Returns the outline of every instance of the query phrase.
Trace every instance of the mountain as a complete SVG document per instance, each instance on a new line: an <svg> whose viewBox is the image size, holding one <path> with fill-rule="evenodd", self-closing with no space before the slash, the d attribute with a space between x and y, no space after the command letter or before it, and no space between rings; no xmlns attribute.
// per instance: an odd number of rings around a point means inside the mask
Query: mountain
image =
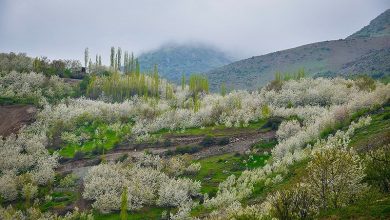
<svg viewBox="0 0 390 220"><path fill-rule="evenodd" d="M261 87L274 78L275 72L295 72L301 68L305 69L306 75L311 76L323 76L330 77L338 75L347 76L364 73L377 77L381 77L390 75L389 59L390 55L390 23L389 19L390 15L390 9L386 11L370 22L370 24L359 31L344 39L320 42L305 45L294 48L271 53L242 60L212 70L207 73L213 90L217 90L222 83L226 83L228 87L233 87L236 89L255 89Z"/></svg>
<svg viewBox="0 0 390 220"><path fill-rule="evenodd" d="M388 9L373 20L370 23L370 24L362 28L362 29L348 37L349 38L358 38L371 37L386 36L390 35L390 9Z"/></svg>
<svg viewBox="0 0 390 220"><path fill-rule="evenodd" d="M139 56L140 65L142 70L151 70L156 63L157 65L161 76L174 82L179 83L184 72L187 76L192 73L203 73L215 68L225 65L232 62L232 59L228 57L225 53L213 47L202 44L166 44L156 50L144 53Z"/></svg>

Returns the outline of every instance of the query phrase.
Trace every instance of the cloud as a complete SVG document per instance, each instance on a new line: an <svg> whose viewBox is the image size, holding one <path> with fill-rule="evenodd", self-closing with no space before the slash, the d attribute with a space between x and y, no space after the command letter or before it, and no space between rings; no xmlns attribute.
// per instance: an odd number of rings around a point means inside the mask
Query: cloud
<svg viewBox="0 0 390 220"><path fill-rule="evenodd" d="M325 1L303 0L184 0L144 0L140 1L118 0L10 0L0 0L0 51L5 52L13 51L18 52L26 52L32 56L46 55L50 58L67 58L82 59L84 47L89 47L91 54L100 53L108 63L110 46L120 46L124 49L138 53L155 48L166 42L202 42L214 45L240 57L252 56L289 48L312 42L343 38L358 30L390 6L388 0L329 0Z"/></svg>

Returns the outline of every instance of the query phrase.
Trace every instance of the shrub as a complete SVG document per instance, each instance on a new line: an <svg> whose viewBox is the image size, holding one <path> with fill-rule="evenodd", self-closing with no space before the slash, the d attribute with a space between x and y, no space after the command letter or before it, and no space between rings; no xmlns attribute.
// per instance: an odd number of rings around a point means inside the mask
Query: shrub
<svg viewBox="0 0 390 220"><path fill-rule="evenodd" d="M337 209L351 203L357 199L362 193L366 189L366 185L361 181L365 178L364 167L360 158L353 150L344 148L340 149L331 147L325 147L315 152L312 161L308 163L307 171L307 175L304 181L307 185L308 189L316 204L320 208L325 210L333 208Z"/></svg>
<svg viewBox="0 0 390 220"><path fill-rule="evenodd" d="M226 145L230 143L230 141L228 137L225 137L218 139L217 144L221 146Z"/></svg>
<svg viewBox="0 0 390 220"><path fill-rule="evenodd" d="M208 135L204 137L200 144L201 144L201 146L205 147L209 147L215 144L216 141L215 138L209 135Z"/></svg>
<svg viewBox="0 0 390 220"><path fill-rule="evenodd" d="M390 145L386 145L378 149L370 151L366 159L367 163L366 172L367 176L365 177L365 181L372 185L379 187L383 192L390 193Z"/></svg>
<svg viewBox="0 0 390 220"><path fill-rule="evenodd" d="M75 160L79 160L84 158L85 154L85 153L81 151L77 151L74 155L73 159Z"/></svg>
<svg viewBox="0 0 390 220"><path fill-rule="evenodd" d="M272 117L270 118L269 118L265 124L261 127L261 129L265 129L269 128L273 130L277 130L279 126L282 121L282 118L276 117Z"/></svg>

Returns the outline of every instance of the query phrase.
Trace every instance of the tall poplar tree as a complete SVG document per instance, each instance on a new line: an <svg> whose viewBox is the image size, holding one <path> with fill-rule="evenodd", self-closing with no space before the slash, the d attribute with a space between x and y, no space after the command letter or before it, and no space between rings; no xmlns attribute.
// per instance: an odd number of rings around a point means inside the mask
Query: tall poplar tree
<svg viewBox="0 0 390 220"><path fill-rule="evenodd" d="M121 61L122 55L122 51L120 47L118 47L117 54L117 68L120 72L121 66Z"/></svg>
<svg viewBox="0 0 390 220"><path fill-rule="evenodd" d="M115 48L113 47L111 47L110 61L110 65L113 69L114 67L115 53Z"/></svg>
<svg viewBox="0 0 390 220"><path fill-rule="evenodd" d="M84 56L84 61L85 67L86 69L88 64L89 58L89 51L88 46L86 49L85 47Z"/></svg>

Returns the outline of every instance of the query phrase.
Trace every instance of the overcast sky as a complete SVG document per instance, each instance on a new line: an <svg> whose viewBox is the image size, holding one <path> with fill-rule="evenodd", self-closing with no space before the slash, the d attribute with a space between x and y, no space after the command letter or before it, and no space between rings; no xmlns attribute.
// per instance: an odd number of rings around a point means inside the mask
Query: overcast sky
<svg viewBox="0 0 390 220"><path fill-rule="evenodd" d="M102 55L104 62L108 63L110 46L121 46L123 50L133 51L137 54L157 47L167 42L201 42L216 46L240 58L263 54L319 41L344 38L366 25L375 17L390 7L390 0L229 0L86 0L0 0L0 52L25 52L31 56L39 56L44 55L52 59L64 58L82 60L84 48L89 47L91 55L98 53Z"/></svg>

